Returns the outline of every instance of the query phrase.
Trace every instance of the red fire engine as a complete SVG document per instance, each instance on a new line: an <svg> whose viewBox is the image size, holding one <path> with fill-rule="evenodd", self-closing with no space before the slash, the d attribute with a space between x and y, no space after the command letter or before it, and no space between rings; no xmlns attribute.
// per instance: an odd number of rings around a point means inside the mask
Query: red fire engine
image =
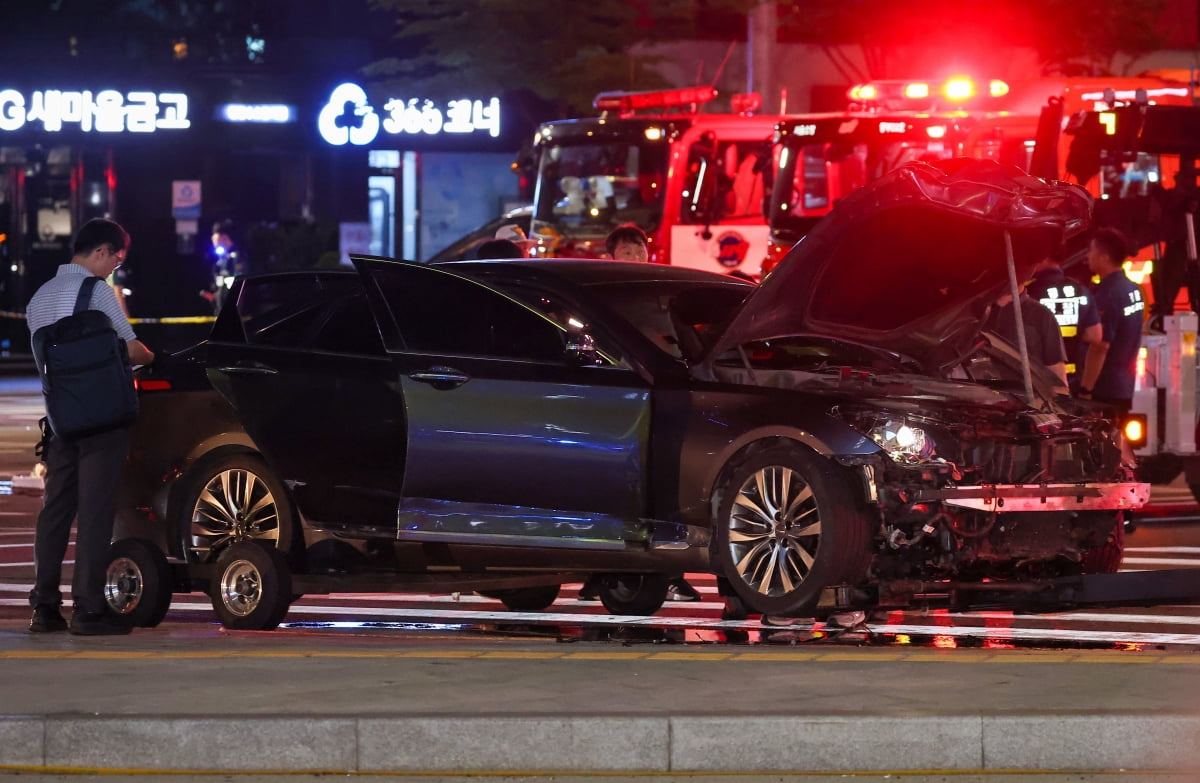
<svg viewBox="0 0 1200 783"><path fill-rule="evenodd" d="M1187 83L1154 74L1124 78L1036 79L1012 85L995 79L985 84L958 77L938 83L923 81L886 81L857 85L849 91L851 103L846 112L791 117L778 124L775 137L775 164L769 210L771 240L763 271L768 273L788 249L845 194L908 161L943 159L962 156L989 158L1016 165L1042 177L1079 181L1071 175L1066 145L1038 143L1038 138L1055 139L1071 116L1082 110L1101 110L1138 100L1159 104L1191 104L1192 89ZM1112 184L1101 181L1082 182L1099 198L1104 198Z"/></svg>
<svg viewBox="0 0 1200 783"><path fill-rule="evenodd" d="M718 95L710 86L654 92L602 93L594 101L597 117L548 122L540 126L533 140L533 158L537 163L531 233L542 256L602 257L605 252L604 239L613 227L630 221L648 233L650 261L728 273L738 271L756 276L766 249L767 227L764 212L764 171L769 168L772 136L781 116L753 114L760 102L755 94L734 95L730 103L734 113L708 114L698 110Z"/></svg>

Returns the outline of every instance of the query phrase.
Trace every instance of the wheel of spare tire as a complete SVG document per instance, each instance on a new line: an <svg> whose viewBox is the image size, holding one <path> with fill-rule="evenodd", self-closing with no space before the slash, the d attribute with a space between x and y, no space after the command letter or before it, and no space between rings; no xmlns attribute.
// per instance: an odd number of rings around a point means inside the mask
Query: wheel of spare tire
<svg viewBox="0 0 1200 783"><path fill-rule="evenodd" d="M183 558L190 562L211 562L226 547L238 541L261 541L290 557L294 552L294 542L298 540L294 514L285 488L261 458L250 454L239 453L201 462L190 470L182 497L178 527Z"/></svg>
<svg viewBox="0 0 1200 783"><path fill-rule="evenodd" d="M561 585L549 585L486 591L481 591L480 595L501 601L509 611L532 612L542 611L552 605L560 593Z"/></svg>
<svg viewBox="0 0 1200 783"><path fill-rule="evenodd" d="M120 539L110 546L104 588L106 603L116 616L135 627L155 627L164 619L170 607L173 585L169 566L163 553L154 543L141 539Z"/></svg>
<svg viewBox="0 0 1200 783"><path fill-rule="evenodd" d="M866 508L856 494L847 471L799 445L780 445L750 455L731 467L717 497L713 536L713 558L717 568L749 611L766 615L799 616L815 612L824 587L864 582L871 559L871 522Z"/></svg>
<svg viewBox="0 0 1200 783"><path fill-rule="evenodd" d="M1100 546L1089 549L1085 552L1081 561L1081 569L1083 574L1102 574L1117 573L1120 569L1125 547L1125 524L1117 514L1113 524L1113 528Z"/></svg>
<svg viewBox="0 0 1200 783"><path fill-rule="evenodd" d="M610 574L602 577L597 581L597 593L602 604L611 614L624 615L649 616L658 611L666 600L670 579L660 574Z"/></svg>
<svg viewBox="0 0 1200 783"><path fill-rule="evenodd" d="M235 542L227 547L218 558L209 590L210 599L223 627L236 630L269 630L277 627L288 611L292 595L291 578L286 559L279 551L267 545L251 541Z"/></svg>

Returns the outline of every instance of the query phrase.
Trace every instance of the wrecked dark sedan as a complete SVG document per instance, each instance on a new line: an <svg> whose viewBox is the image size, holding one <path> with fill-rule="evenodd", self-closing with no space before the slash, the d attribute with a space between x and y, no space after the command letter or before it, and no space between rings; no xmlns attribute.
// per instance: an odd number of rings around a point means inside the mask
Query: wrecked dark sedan
<svg viewBox="0 0 1200 783"><path fill-rule="evenodd" d="M202 576L224 623L267 628L284 616L288 600L323 575L376 578L381 589L480 590L516 608L537 609L552 603L561 584L595 575L610 612L654 613L672 575L709 569L750 612L793 616L897 594L899 586L987 580L997 582L1115 570L1121 558L1121 512L1144 504L1149 490L1123 468L1117 431L1105 408L1055 395L1053 375L1024 363L1013 345L980 330L990 304L1090 217L1084 191L980 160L941 168L912 163L848 197L757 287L727 277L657 265L553 259L422 265L357 256L354 271L297 272L240 279L206 343L140 373L143 409L122 493L121 536L110 577L113 607L153 620L162 601L144 580L146 540Z"/></svg>

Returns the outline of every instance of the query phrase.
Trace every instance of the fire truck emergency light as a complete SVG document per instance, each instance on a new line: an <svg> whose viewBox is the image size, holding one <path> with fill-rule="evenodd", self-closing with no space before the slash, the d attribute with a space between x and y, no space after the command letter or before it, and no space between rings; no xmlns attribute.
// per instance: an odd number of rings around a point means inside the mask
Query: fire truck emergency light
<svg viewBox="0 0 1200 783"><path fill-rule="evenodd" d="M749 114L758 110L762 104L761 95L756 92L750 92L748 93L737 93L732 95L730 101L732 111L739 114Z"/></svg>
<svg viewBox="0 0 1200 783"><path fill-rule="evenodd" d="M640 110L669 108L704 103L713 100L718 94L716 89L710 86L695 87L658 91L634 92L607 92L598 94L593 101L594 108L599 111L633 112Z"/></svg>
<svg viewBox="0 0 1200 783"><path fill-rule="evenodd" d="M927 81L910 81L884 80L856 85L848 91L848 97L854 102L909 101L925 101L932 98L935 94L954 102L964 102L979 95L980 91L972 79L965 77L954 77L940 84ZM988 82L986 95L993 98L1005 96L1010 91L1007 83L1001 80L995 79Z"/></svg>

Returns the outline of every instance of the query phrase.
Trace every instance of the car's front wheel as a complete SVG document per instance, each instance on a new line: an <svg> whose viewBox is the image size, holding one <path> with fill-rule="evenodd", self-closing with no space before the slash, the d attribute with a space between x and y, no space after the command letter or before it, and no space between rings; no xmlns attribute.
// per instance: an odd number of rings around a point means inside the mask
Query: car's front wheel
<svg viewBox="0 0 1200 783"><path fill-rule="evenodd" d="M871 522L844 469L799 445L779 445L751 454L731 468L717 498L713 540L715 566L750 611L763 614L799 616L816 610L823 588L841 584L858 584L865 580L870 561Z"/></svg>
<svg viewBox="0 0 1200 783"><path fill-rule="evenodd" d="M183 495L180 529L184 559L190 562L209 562L228 546L239 541L253 541L266 544L288 556L292 553L295 528L290 502L282 485L260 458L249 454L232 454L202 463L193 468Z"/></svg>

